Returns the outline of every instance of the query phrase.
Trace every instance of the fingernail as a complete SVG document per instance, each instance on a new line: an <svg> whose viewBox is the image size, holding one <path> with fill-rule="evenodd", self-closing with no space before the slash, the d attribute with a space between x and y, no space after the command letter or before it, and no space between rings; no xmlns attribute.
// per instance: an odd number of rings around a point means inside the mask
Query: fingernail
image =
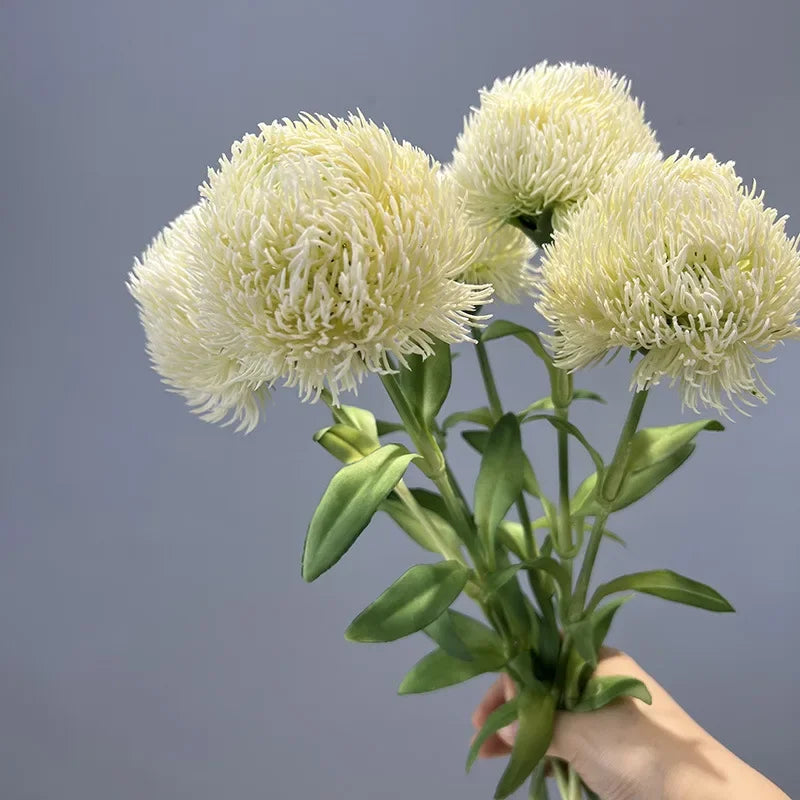
<svg viewBox="0 0 800 800"><path fill-rule="evenodd" d="M499 730L498 735L507 745L513 745L518 731L518 722L514 721L509 725Z"/></svg>

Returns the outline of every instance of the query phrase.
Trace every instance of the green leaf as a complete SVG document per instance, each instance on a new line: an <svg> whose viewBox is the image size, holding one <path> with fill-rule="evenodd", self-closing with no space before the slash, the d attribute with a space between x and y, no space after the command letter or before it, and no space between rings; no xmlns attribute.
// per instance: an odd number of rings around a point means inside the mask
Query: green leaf
<svg viewBox="0 0 800 800"><path fill-rule="evenodd" d="M334 475L312 517L306 536L302 560L302 576L307 581L313 581L339 560L350 547L369 522L383 500L392 490L402 477L411 460L417 457L401 445L390 444L382 447L358 461L342 468Z"/></svg>
<svg viewBox="0 0 800 800"><path fill-rule="evenodd" d="M432 622L450 606L462 591L469 576L469 570L462 564L452 559L432 564L417 565L411 568L354 619L344 634L348 640L360 642L386 642L398 639L423 629Z"/></svg>
<svg viewBox="0 0 800 800"><path fill-rule="evenodd" d="M496 572L489 574L485 584L485 591L487 596L495 593L512 578L513 578L523 565L519 562L508 566Z"/></svg>
<svg viewBox="0 0 800 800"><path fill-rule="evenodd" d="M410 490L416 501L424 508L439 516L443 519L450 521L447 506L443 498L436 492L420 487L415 487Z"/></svg>
<svg viewBox="0 0 800 800"><path fill-rule="evenodd" d="M454 625L448 609L438 617L430 624L424 628L424 632L449 655L461 661L470 661L475 660L470 650L461 639Z"/></svg>
<svg viewBox="0 0 800 800"><path fill-rule="evenodd" d="M544 362L548 369L552 369L552 359L544 348L538 335L533 331L525 327L506 320L495 320L481 333L481 341L485 343L492 340L509 336L513 336L528 346L538 358Z"/></svg>
<svg viewBox="0 0 800 800"><path fill-rule="evenodd" d="M558 429L564 430L578 440L581 445L585 448L595 465L598 471L602 472L605 463L597 450L591 446L586 438L578 428L572 423L566 420L552 415L544 414L537 414L526 417L526 421L545 420Z"/></svg>
<svg viewBox="0 0 800 800"><path fill-rule="evenodd" d="M604 643L616 613L632 596L627 596L613 599L606 604L596 609L591 616L593 627L593 642L595 650L598 652Z"/></svg>
<svg viewBox="0 0 800 800"><path fill-rule="evenodd" d="M523 453L523 464L522 468L523 486L524 490L536 498L540 497L541 492L531 464L527 456ZM468 430L461 433L462 437L473 449L482 454L485 452L491 432L487 431Z"/></svg>
<svg viewBox="0 0 800 800"><path fill-rule="evenodd" d="M396 422L392 422L379 419L376 422L377 435L380 436L396 432L405 432L405 427L402 423Z"/></svg>
<svg viewBox="0 0 800 800"><path fill-rule="evenodd" d="M618 511L634 503L649 493L680 467L694 452L696 444L690 443L675 451L666 458L647 468L625 475L619 494L611 504L611 511ZM596 501L595 492L597 480L597 473L593 473L581 485L573 498L572 505L575 515L593 515L601 510Z"/></svg>
<svg viewBox="0 0 800 800"><path fill-rule="evenodd" d="M635 573L624 575L598 587L590 604L590 608L595 608L601 599L613 593L624 591L635 591L656 596L668 600L717 612L730 612L734 610L727 600L710 587L669 570L662 569Z"/></svg>
<svg viewBox="0 0 800 800"><path fill-rule="evenodd" d="M436 649L421 659L407 674L400 685L398 693L402 695L424 693L448 687L465 681L484 673L497 671L504 666L505 658L494 659L484 656L475 658L471 661L463 661L453 657L442 649Z"/></svg>
<svg viewBox="0 0 800 800"><path fill-rule="evenodd" d="M576 622L567 624L566 628L573 640L577 652L583 660L593 667L597 666L597 653L594 644L594 635L592 622L591 618L586 618Z"/></svg>
<svg viewBox="0 0 800 800"><path fill-rule="evenodd" d="M370 411L353 406L345 405L341 405L332 407L332 413L336 422L348 425L362 432L372 439L377 439L378 433L376 421L374 416Z"/></svg>
<svg viewBox="0 0 800 800"><path fill-rule="evenodd" d="M538 400L531 404L524 410L518 414L521 424L527 421L527 415L531 414L539 410L553 410L555 407L551 396L549 395ZM572 396L572 400L582 399L591 400L603 404L607 404L607 402L601 395L587 390L579 389L574 389Z"/></svg>
<svg viewBox="0 0 800 800"><path fill-rule="evenodd" d="M552 738L555 710L555 700L551 694L525 688L520 692L518 700L518 714L519 726L509 761L495 792L495 800L506 798L522 785L545 754Z"/></svg>
<svg viewBox="0 0 800 800"><path fill-rule="evenodd" d="M446 417L442 424L442 429L446 431L453 426L461 422L468 422L480 425L490 429L493 425L495 420L489 408L485 406L467 411L456 412Z"/></svg>
<svg viewBox="0 0 800 800"><path fill-rule="evenodd" d="M490 575L486 584L487 595L496 592L510 580L520 569L537 569L545 572L554 578L562 596L569 596L569 589L570 583L569 574L559 562L552 558L544 556L532 560L510 565Z"/></svg>
<svg viewBox="0 0 800 800"><path fill-rule="evenodd" d="M522 471L524 456L522 450L519 424L515 414L509 413L503 416L492 429L484 452L475 486L474 515L479 532L484 536L488 546L492 546L496 529L522 491Z"/></svg>
<svg viewBox="0 0 800 800"><path fill-rule="evenodd" d="M573 622L568 623L566 627L574 642L577 651L583 660L593 667L597 666L597 656L604 641L617 610L630 599L630 595L610 601L604 606Z"/></svg>
<svg viewBox="0 0 800 800"><path fill-rule="evenodd" d="M626 472L618 495L611 505L611 511L617 511L630 505L645 496L674 472L688 459L695 449L694 439L702 430L721 431L725 429L717 420L700 420L700 421L664 427L642 429L634 435L626 467ZM576 492L572 502L573 513L595 514L600 510L594 495L597 482L597 473L587 478Z"/></svg>
<svg viewBox="0 0 800 800"><path fill-rule="evenodd" d="M582 712L597 710L622 697L634 697L648 704L652 704L652 698L648 689L642 681L632 677L622 676L604 676L590 678L586 685L580 701L573 709L573 711Z"/></svg>
<svg viewBox="0 0 800 800"><path fill-rule="evenodd" d="M446 342L438 341L433 346L433 354L425 358L419 355L412 355L407 358L408 367L400 369L396 376L398 385L414 411L426 427L430 427L444 402L449 391L452 376L450 346Z"/></svg>
<svg viewBox="0 0 800 800"><path fill-rule="evenodd" d="M517 698L513 698L495 709L488 717L471 744L468 753L466 763L466 772L469 773L479 753L480 749L489 738L516 720L517 716L518 702Z"/></svg>
<svg viewBox="0 0 800 800"><path fill-rule="evenodd" d="M455 531L450 524L437 514L424 507L420 508L417 514L411 512L402 500L394 494L381 502L380 509L388 514L395 522L401 528L420 546L433 553L440 554L439 542L444 542L450 551L458 552L461 544Z"/></svg>
<svg viewBox="0 0 800 800"><path fill-rule="evenodd" d="M666 459L692 442L697 435L704 430L715 431L724 431L724 426L716 420L701 420L699 421L658 428L647 428L637 431L632 440L627 466L628 472L636 472Z"/></svg>
<svg viewBox="0 0 800 800"><path fill-rule="evenodd" d="M485 658L495 663L505 661L504 649L502 640L495 631L471 617L449 608L445 613L449 618L454 629L461 640L475 657Z"/></svg>
<svg viewBox="0 0 800 800"><path fill-rule="evenodd" d="M365 433L346 424L338 423L322 429L315 434L313 438L335 457L346 464L353 463L375 451L380 447L377 439L373 439Z"/></svg>

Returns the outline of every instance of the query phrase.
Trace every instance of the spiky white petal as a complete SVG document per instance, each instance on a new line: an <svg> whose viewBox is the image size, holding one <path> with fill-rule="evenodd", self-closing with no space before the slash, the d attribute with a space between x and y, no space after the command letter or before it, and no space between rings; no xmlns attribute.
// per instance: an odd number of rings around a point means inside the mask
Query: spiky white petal
<svg viewBox="0 0 800 800"><path fill-rule="evenodd" d="M480 220L491 224L521 216L535 216L547 209L554 211L556 223L568 207L599 187L601 180L635 152L658 153L659 147L654 134L645 120L643 107L630 95L630 81L598 67L568 63L551 66L544 62L531 69L522 70L480 91L480 104L466 120L453 155L453 176L465 192L468 212Z"/></svg>
<svg viewBox="0 0 800 800"><path fill-rule="evenodd" d="M649 156L634 156L571 214L567 228L556 232L553 244L546 247L540 269L537 308L558 332L551 339L558 365L572 369L590 365L618 348L643 352L631 384L641 389L667 378L680 383L684 404L695 410L699 403L725 411L725 399L735 406L765 399L757 365L779 340L800 336L800 257L797 239L789 239L775 210L764 206L761 195L743 189L732 163L720 164L711 156L675 155L663 161Z"/></svg>

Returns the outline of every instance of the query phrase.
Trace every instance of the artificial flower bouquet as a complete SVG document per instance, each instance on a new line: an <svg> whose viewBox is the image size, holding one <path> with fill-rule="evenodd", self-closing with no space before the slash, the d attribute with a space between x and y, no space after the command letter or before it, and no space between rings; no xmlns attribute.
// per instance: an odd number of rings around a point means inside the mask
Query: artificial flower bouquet
<svg viewBox="0 0 800 800"><path fill-rule="evenodd" d="M741 409L767 397L756 366L777 342L800 333L800 253L776 213L738 179L732 164L690 154L665 158L626 80L589 65L541 65L495 82L466 120L450 165L442 167L424 153L357 114L344 119L310 116L265 125L235 144L200 188L200 201L161 232L134 267L130 279L155 369L205 419L254 428L264 400L275 383L297 387L303 399L327 403L332 421L314 439L341 462L310 520L302 555L302 578L314 582L340 560L381 510L427 552L352 621L344 634L353 642L388 642L422 631L435 648L411 669L400 685L400 694L430 692L492 671L513 677L518 695L491 714L468 752L468 768L488 736L516 720L519 732L494 797L506 798L528 780L532 799L546 798L545 770L554 772L563 798L597 797L567 765L545 757L558 709L589 712L629 696L649 703L648 687L630 676L592 677L612 617L633 591L722 613L733 609L709 586L665 569L628 574L591 588L592 569L611 514L643 498L690 457L701 432L723 430L718 420L699 419L659 428L639 427L648 391L664 379L679 388L687 408ZM632 401L613 454L600 454L570 419L571 405L601 398L572 384L576 372L621 351L630 358ZM524 409L504 408L488 355L508 336L524 342L546 389ZM466 342L476 349L486 396L486 404L440 417L451 383L452 347ZM557 450L558 495L550 498L542 489L520 433L528 425L551 426ZM387 422L341 398L372 372L381 380L397 414ZM472 488L459 485L446 457L446 441L460 425L463 438L482 456ZM490 315L492 300L531 304L551 326L545 334ZM570 486L569 448L586 450L595 468L578 486ZM482 621L450 608L463 592L474 601Z"/></svg>

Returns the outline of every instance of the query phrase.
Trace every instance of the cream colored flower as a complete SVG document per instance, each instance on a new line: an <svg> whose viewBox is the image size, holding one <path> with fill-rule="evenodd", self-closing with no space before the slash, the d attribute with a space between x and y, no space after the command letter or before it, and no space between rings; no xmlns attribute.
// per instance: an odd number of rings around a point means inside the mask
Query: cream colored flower
<svg viewBox="0 0 800 800"><path fill-rule="evenodd" d="M147 341L147 349L154 367L163 377L165 383L183 395L205 420L219 422L229 415L229 422L236 423L243 429L251 429L257 421L261 402L265 393L262 381L243 379L238 362L226 353L224 347L204 325L198 313L204 266L197 238L208 212L207 206L201 203L183 214L160 233L133 268L128 286L138 306Z"/></svg>
<svg viewBox="0 0 800 800"><path fill-rule="evenodd" d="M753 191L744 191L731 163L677 154L665 160L636 155L572 213L567 229L556 232L553 244L546 247L540 270L537 308L558 332L550 339L560 366L577 369L602 359L609 351L621 348L642 352L631 383L641 389L667 378L681 384L684 403L695 410L699 403L725 410L725 398L735 407L765 399L757 365L779 340L800 335L800 259L796 239L786 238L783 219Z"/></svg>
<svg viewBox="0 0 800 800"><path fill-rule="evenodd" d="M279 380L298 387L304 398L316 398L326 386L335 397L342 390L353 390L367 372L390 370L389 355L402 362L409 353L429 355L436 340L454 342L468 338L475 307L489 300L492 289L456 280L472 263L474 242L454 193L442 184L437 166L424 152L393 139L388 131L357 115L345 120L305 116L300 120L262 125L259 134L245 136L220 163L201 188L203 213L194 216L176 254L159 252L158 259L166 267L184 259L183 244L189 242L196 313L192 317L199 342L186 333L194 362L206 351L218 354L217 362L231 365L225 386L206 371L189 389L198 392L207 376L215 379L207 386L208 408L220 417L230 410L251 428L257 419L258 403L240 404L247 391L261 391ZM154 291L148 291L141 304L154 303ZM150 316L160 319L161 307ZM182 370L179 379L189 385ZM169 236L161 248L169 249Z"/></svg>
<svg viewBox="0 0 800 800"><path fill-rule="evenodd" d="M509 224L481 225L468 216L469 227L473 243L472 248L471 265L459 278L465 282L476 284L491 284L497 297L507 303L519 303L523 297L531 294L534 284L534 271L531 261L539 248L523 233ZM452 179L448 168L442 171L443 178L464 201L459 187Z"/></svg>
<svg viewBox="0 0 800 800"><path fill-rule="evenodd" d="M471 225L475 246L471 267L461 274L461 279L467 283L484 284L491 284L497 297L507 303L520 303L523 297L530 295L533 290L535 274L531 261L538 249L525 234L509 225L491 228L487 226Z"/></svg>
<svg viewBox="0 0 800 800"><path fill-rule="evenodd" d="M544 212L553 212L555 226L570 206L598 188L602 180L631 155L638 152L657 153L659 149L655 136L644 118L644 109L630 96L628 80L590 65L563 64L551 66L544 62L534 68L523 70L480 91L480 105L466 120L453 157L453 176L465 192L468 212L481 222L493 223L521 218L535 218Z"/></svg>

